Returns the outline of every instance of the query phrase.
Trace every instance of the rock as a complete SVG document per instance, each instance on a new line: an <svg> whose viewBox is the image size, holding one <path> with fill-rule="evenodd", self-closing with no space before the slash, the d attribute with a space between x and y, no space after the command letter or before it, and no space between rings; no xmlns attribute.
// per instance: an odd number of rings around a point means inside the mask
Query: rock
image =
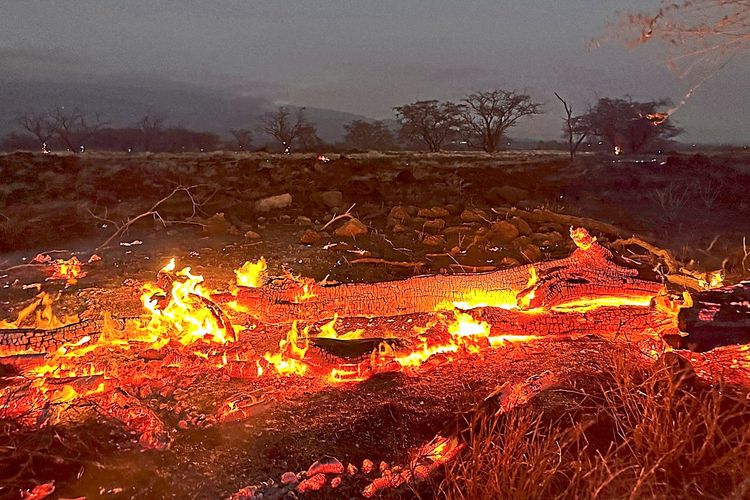
<svg viewBox="0 0 750 500"><path fill-rule="evenodd" d="M531 239L527 236L519 236L514 242L514 244L516 248L520 248L522 247L533 243Z"/></svg>
<svg viewBox="0 0 750 500"><path fill-rule="evenodd" d="M400 183L406 183L406 184L415 182L416 178L413 173L409 170L402 170L396 175L395 180Z"/></svg>
<svg viewBox="0 0 750 500"><path fill-rule="evenodd" d="M299 482L299 480L297 476L294 472L289 471L284 473L281 476L281 483L286 485L289 484L295 484Z"/></svg>
<svg viewBox="0 0 750 500"><path fill-rule="evenodd" d="M443 236L437 235L425 234L422 241L424 245L438 247L443 247L446 245L446 241Z"/></svg>
<svg viewBox="0 0 750 500"><path fill-rule="evenodd" d="M368 474L373 471L374 465L372 461L368 459L364 459L361 468L364 474Z"/></svg>
<svg viewBox="0 0 750 500"><path fill-rule="evenodd" d="M334 457L328 456L323 456L309 467L306 473L306 477L311 477L317 474L342 474L344 471L344 467L342 463Z"/></svg>
<svg viewBox="0 0 750 500"><path fill-rule="evenodd" d="M358 472L358 468L353 464L352 463L348 463L347 468L347 474L350 475L354 475Z"/></svg>
<svg viewBox="0 0 750 500"><path fill-rule="evenodd" d="M518 237L520 233L518 228L513 224L507 221L498 221L493 223L491 227L492 231L491 240L502 243L509 243Z"/></svg>
<svg viewBox="0 0 750 500"><path fill-rule="evenodd" d="M525 220L521 218L516 216L511 218L509 222L515 225L521 235L528 235L532 233L532 228Z"/></svg>
<svg viewBox="0 0 750 500"><path fill-rule="evenodd" d="M249 230L244 234L244 238L248 240L253 241L259 240L262 238L261 235L254 231L250 230Z"/></svg>
<svg viewBox="0 0 750 500"><path fill-rule="evenodd" d="M313 224L311 219L305 216L300 215L295 218L295 224L301 226L312 226Z"/></svg>
<svg viewBox="0 0 750 500"><path fill-rule="evenodd" d="M410 226L417 228L421 228L422 226L426 221L427 220L423 217L413 217L410 222Z"/></svg>
<svg viewBox="0 0 750 500"><path fill-rule="evenodd" d="M452 203L445 206L446 210L453 216L460 214L462 211L462 206Z"/></svg>
<svg viewBox="0 0 750 500"><path fill-rule="evenodd" d="M336 489L337 487L341 485L342 479L340 476L335 476L331 481L330 485L332 489Z"/></svg>
<svg viewBox="0 0 750 500"><path fill-rule="evenodd" d="M203 232L210 235L218 235L225 234L229 231L230 226L229 222L225 220L224 213L217 213L205 221L205 225L203 227Z"/></svg>
<svg viewBox="0 0 750 500"><path fill-rule="evenodd" d="M288 193L284 193L284 194L263 198L255 202L255 209L259 212L267 212L278 209L285 208L291 205L292 201L292 196Z"/></svg>
<svg viewBox="0 0 750 500"><path fill-rule="evenodd" d="M356 218L351 218L345 223L341 226L335 230L334 234L339 237L354 237L363 235L368 233L368 229L366 225L365 225Z"/></svg>
<svg viewBox="0 0 750 500"><path fill-rule="evenodd" d="M471 232L472 228L464 226L449 226L444 229L443 233L447 236L458 234L467 234Z"/></svg>
<svg viewBox="0 0 750 500"><path fill-rule="evenodd" d="M403 233L412 231L412 229L402 224L398 223L394 225L392 229L393 233Z"/></svg>
<svg viewBox="0 0 750 500"><path fill-rule="evenodd" d="M324 237L320 233L312 229L308 229L300 236L299 242L303 244L310 245L316 243Z"/></svg>
<svg viewBox="0 0 750 500"><path fill-rule="evenodd" d="M317 491L321 489L325 486L326 482L326 478L324 474L317 474L305 480L298 484L297 488L296 488L298 492L303 493L307 491Z"/></svg>
<svg viewBox="0 0 750 500"><path fill-rule="evenodd" d="M460 215L460 219L464 222L482 222L485 220L484 213L479 210L473 210L465 209Z"/></svg>
<svg viewBox="0 0 750 500"><path fill-rule="evenodd" d="M520 265L520 262L516 259L515 258L506 256L500 261L500 265L503 266L515 267Z"/></svg>
<svg viewBox="0 0 750 500"><path fill-rule="evenodd" d="M529 192L526 190L512 186L505 185L500 187L493 187L487 192L487 196L490 201L506 202L510 204L516 204L523 200L527 200L529 196Z"/></svg>
<svg viewBox="0 0 750 500"><path fill-rule="evenodd" d="M410 215L405 207L401 206L395 206L389 211L388 217L397 221L401 223L410 219Z"/></svg>
<svg viewBox="0 0 750 500"><path fill-rule="evenodd" d="M434 207L429 209L420 209L417 214L418 216L430 219L443 218L450 216L450 214L448 210L444 208L440 207Z"/></svg>
<svg viewBox="0 0 750 500"><path fill-rule="evenodd" d="M536 262L541 259L542 253L538 246L531 244L527 244L519 249L519 252L530 262Z"/></svg>
<svg viewBox="0 0 750 500"><path fill-rule="evenodd" d="M343 206L343 195L341 191L336 191L331 191L315 192L311 194L310 199L315 203L326 207L331 209L336 208Z"/></svg>
<svg viewBox="0 0 750 500"><path fill-rule="evenodd" d="M432 220L428 220L422 225L424 231L428 231L434 233L436 233L440 231L444 228L446 223L443 219L436 219Z"/></svg>

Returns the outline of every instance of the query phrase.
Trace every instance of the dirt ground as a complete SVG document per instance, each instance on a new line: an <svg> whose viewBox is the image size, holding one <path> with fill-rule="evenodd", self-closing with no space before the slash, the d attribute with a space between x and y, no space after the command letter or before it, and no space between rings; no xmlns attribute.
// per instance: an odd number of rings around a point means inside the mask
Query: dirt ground
<svg viewBox="0 0 750 500"><path fill-rule="evenodd" d="M0 319L10 319L39 292L32 283L56 295L56 313L94 316L107 309L123 316L140 313L139 284L151 279L170 258L204 276L209 287L224 290L234 279L234 271L242 262L266 256L272 276L286 270L309 277L341 281L378 281L420 274L466 272L496 269L568 255L573 248L563 223L522 224L514 210L544 209L604 221L672 251L683 262L696 269L725 269L728 276L747 276L750 260L743 248L743 238L750 234L750 157L680 156L624 158L584 156L572 164L565 155L539 152L509 152L497 154L375 154L325 157L248 154L165 155L43 155L19 153L0 157ZM290 471L303 470L323 454L358 464L366 457L374 462L405 463L410 451L428 441L460 413L473 407L504 382L520 382L544 369L555 372L559 388L575 388L605 370L613 356L627 357L635 365L647 363L638 346L588 338L507 346L449 363L434 362L418 375L382 374L360 384L324 387L298 382L280 398L278 387L254 387L253 382L204 377L193 387L176 388L172 394L145 399L174 432L174 443L168 452L143 452L121 426L86 415L76 424L17 434L0 445L27 448L8 465L16 468L0 480L0 497L17 498L19 488L55 479L61 497L114 498L219 498ZM273 395L247 421L181 429L178 421L215 413L217 402L236 392L266 391ZM88 275L72 286L47 280L41 266L27 265L38 252L65 259L75 254L85 263L94 252L103 259L83 266ZM103 248L96 249L129 220L146 212L178 187L190 187L190 196L180 190ZM258 348L277 343L282 331L256 331ZM362 477L345 485L335 497L354 495L367 482ZM181 413L166 410L183 401Z"/></svg>

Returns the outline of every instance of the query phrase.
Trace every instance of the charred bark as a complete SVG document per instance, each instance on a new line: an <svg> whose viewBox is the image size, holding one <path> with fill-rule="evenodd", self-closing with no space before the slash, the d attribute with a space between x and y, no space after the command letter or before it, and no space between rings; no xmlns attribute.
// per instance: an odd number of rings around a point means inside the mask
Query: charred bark
<svg viewBox="0 0 750 500"><path fill-rule="evenodd" d="M662 284L644 278L639 271L616 264L610 251L595 242L574 251L571 256L558 260L525 265L489 273L419 276L403 280L377 283L326 284L302 283L287 279L276 279L259 288L239 288L236 297L227 295L214 297L224 301L234 300L254 317L266 323L286 323L294 320L315 321L333 317L385 317L429 313L439 309L468 303L474 306L493 306L526 309L547 308L600 299L642 301L646 303L663 289Z"/></svg>
<svg viewBox="0 0 750 500"><path fill-rule="evenodd" d="M685 336L670 336L665 339L674 347L702 352L721 346L750 343L750 281L744 281L739 284L691 294L693 303L691 307L681 309L678 314L678 323L680 331L684 332Z"/></svg>

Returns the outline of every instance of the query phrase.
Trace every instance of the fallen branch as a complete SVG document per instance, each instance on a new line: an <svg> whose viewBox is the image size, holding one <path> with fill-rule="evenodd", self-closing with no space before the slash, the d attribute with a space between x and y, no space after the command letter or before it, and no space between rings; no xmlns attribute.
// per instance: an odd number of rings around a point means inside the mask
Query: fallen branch
<svg viewBox="0 0 750 500"><path fill-rule="evenodd" d="M355 217L349 212L355 207L356 203L352 204L343 214L333 216L321 229L322 232L331 225L337 221L346 218L352 219Z"/></svg>
<svg viewBox="0 0 750 500"><path fill-rule="evenodd" d="M360 258L349 261L352 264L380 264L397 267L410 268L420 268L425 266L426 262L416 261L411 262L407 261L395 261L387 260L379 258Z"/></svg>
<svg viewBox="0 0 750 500"><path fill-rule="evenodd" d="M537 224L544 223L556 223L570 227L582 227L600 233L620 238L626 235L632 235L632 233L616 226L593 219L563 214L558 213L543 209L535 209L532 211L528 211L516 208L512 208L507 210L500 210L492 209L496 214L507 216L517 216L529 222Z"/></svg>
<svg viewBox="0 0 750 500"><path fill-rule="evenodd" d="M182 192L186 194L190 200L192 207L192 211L191 218L195 216L200 205L195 199L191 190L198 186L178 186L170 193L158 201L147 211L127 220L122 223L118 223L111 220L100 217L90 211L88 212L95 218L108 222L116 226L117 230L98 247L94 249L94 253L100 252L104 248L108 247L111 242L126 233L133 224L142 219L148 217L153 217L165 226L172 224L183 224L205 226L204 224L195 221L183 220L165 220L158 211L158 208L177 194Z"/></svg>

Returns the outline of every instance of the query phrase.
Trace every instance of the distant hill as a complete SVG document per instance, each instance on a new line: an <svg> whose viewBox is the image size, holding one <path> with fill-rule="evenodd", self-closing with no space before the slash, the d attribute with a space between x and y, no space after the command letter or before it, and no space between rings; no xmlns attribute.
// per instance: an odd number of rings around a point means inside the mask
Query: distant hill
<svg viewBox="0 0 750 500"><path fill-rule="evenodd" d="M200 131L209 131L224 135L232 128L252 128L257 138L256 144L263 140L255 129L259 125L258 118L264 111L274 108L271 102L261 98L236 96L229 93L179 83L162 81L135 81L57 82L16 80L0 76L0 136L18 129L13 121L17 113L31 110L40 111L58 106L79 107L89 114L101 113L103 119L115 126L130 126L146 114L157 114L167 117L166 125L177 125ZM344 135L343 125L355 119L370 120L364 116L328 109L306 108L306 117L317 126L319 137L328 142L340 141Z"/></svg>

